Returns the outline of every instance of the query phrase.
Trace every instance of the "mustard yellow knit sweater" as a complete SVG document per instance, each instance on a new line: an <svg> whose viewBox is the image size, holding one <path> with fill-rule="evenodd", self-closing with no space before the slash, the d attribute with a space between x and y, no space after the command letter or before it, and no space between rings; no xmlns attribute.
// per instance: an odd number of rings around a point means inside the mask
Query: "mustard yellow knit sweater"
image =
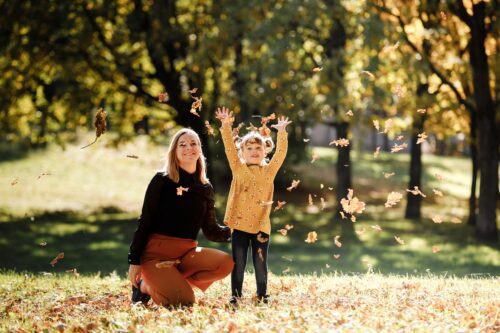
<svg viewBox="0 0 500 333"><path fill-rule="evenodd" d="M227 125L221 127L221 132L226 154L233 176L227 203L224 223L231 228L250 233L257 233L260 231L270 234L271 229L270 220L274 188L274 179L286 156L288 143L287 138L287 132L284 130L278 131L276 151L273 157L269 163L260 166L254 165L248 165L240 160L232 135L231 126Z"/></svg>

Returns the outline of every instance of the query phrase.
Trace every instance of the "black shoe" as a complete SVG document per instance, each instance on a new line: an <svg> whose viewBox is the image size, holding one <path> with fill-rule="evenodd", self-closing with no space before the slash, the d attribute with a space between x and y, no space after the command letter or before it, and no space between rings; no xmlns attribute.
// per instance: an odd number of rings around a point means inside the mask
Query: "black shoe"
<svg viewBox="0 0 500 333"><path fill-rule="evenodd" d="M269 300L269 295L257 295L257 302L259 303L268 304Z"/></svg>
<svg viewBox="0 0 500 333"><path fill-rule="evenodd" d="M230 296L232 297L229 300L229 305L235 307L237 307L239 302L239 301L238 297L234 296Z"/></svg>
<svg viewBox="0 0 500 333"><path fill-rule="evenodd" d="M137 289L136 287L132 285L132 303L141 302L145 305L148 303L151 297L149 295L145 294L140 291L140 287L142 283L142 279L141 279L138 284L138 285Z"/></svg>

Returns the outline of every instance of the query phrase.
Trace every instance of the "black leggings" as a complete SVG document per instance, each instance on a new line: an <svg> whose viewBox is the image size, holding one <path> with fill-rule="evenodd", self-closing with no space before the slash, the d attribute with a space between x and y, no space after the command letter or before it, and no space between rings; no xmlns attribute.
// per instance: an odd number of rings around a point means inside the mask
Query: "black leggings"
<svg viewBox="0 0 500 333"><path fill-rule="evenodd" d="M231 287L233 296L241 297L245 269L247 261L248 248L251 244L252 250L252 256L255 273L257 288L257 296L265 296L267 292L267 275L268 271L267 266L267 259L269 244L269 235L263 232L259 232L258 234L253 234L234 229L231 239L233 260L235 264L231 276ZM267 241L263 242L261 241L267 238Z"/></svg>

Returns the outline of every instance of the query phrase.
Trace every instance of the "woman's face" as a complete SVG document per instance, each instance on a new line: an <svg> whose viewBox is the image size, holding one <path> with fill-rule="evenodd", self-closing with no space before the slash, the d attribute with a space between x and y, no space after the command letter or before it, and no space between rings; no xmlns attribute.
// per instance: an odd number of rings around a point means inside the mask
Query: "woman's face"
<svg viewBox="0 0 500 333"><path fill-rule="evenodd" d="M179 139L177 143L176 150L176 156L180 165L190 165L195 164L200 157L201 153L201 147L199 146L197 138L193 134L187 133L182 135Z"/></svg>

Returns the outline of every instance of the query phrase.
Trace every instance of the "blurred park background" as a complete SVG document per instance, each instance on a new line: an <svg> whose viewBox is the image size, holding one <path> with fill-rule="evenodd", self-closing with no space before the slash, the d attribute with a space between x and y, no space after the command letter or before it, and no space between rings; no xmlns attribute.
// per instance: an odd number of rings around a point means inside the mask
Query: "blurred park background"
<svg viewBox="0 0 500 333"><path fill-rule="evenodd" d="M289 116L289 154L275 182L275 201L287 201L281 210L273 211L270 268L273 274L376 271L386 274L500 275L498 166L500 122L498 108L497 1L407 1L237 0L233 1L175 0L60 1L0 0L0 269L37 272L125 273L128 268L126 257L147 184L156 170L162 167L170 136L180 127L191 127L201 135L211 180L217 193L217 213L221 224L231 177L214 115L217 106L227 106L236 113L236 124L244 122L241 133L251 124L259 128L261 118L272 114ZM367 205L355 222L341 217L340 199L346 198L350 188L356 197ZM94 117L100 107L107 112L107 130L92 146L80 149L95 139ZM402 193L402 200L389 209L385 204L391 191ZM209 243L200 235L200 243L229 251L228 245ZM49 262L62 251L65 257L52 268ZM312 244L304 241L313 230L319 239ZM294 179L302 181L295 190L286 191ZM331 143L342 138L350 140L348 146ZM277 231L293 224L286 237ZM410 192L416 185L423 195Z"/></svg>

